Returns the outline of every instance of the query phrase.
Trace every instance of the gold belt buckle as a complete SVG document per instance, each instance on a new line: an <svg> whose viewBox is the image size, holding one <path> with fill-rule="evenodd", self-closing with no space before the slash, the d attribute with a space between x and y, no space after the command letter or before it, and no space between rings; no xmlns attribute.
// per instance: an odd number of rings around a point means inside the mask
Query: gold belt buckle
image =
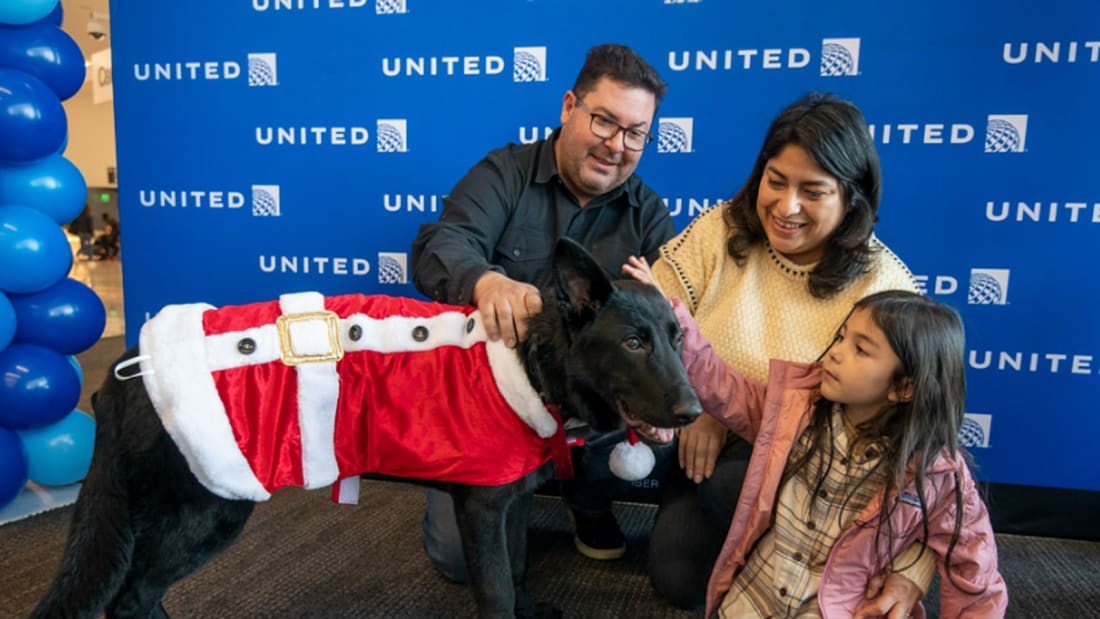
<svg viewBox="0 0 1100 619"><path fill-rule="evenodd" d="M281 358L285 364L293 366L311 363L335 361L342 359L344 352L340 341L338 317L333 311L316 311L291 314L285 314L278 317L276 323L279 339ZM295 352L291 338L291 327L295 324L321 320L326 330L329 346L329 350L320 353L300 354Z"/></svg>

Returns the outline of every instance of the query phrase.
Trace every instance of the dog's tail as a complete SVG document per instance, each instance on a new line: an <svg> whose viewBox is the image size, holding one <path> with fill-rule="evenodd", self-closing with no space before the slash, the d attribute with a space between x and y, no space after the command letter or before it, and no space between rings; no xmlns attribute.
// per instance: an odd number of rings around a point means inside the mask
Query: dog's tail
<svg viewBox="0 0 1100 619"><path fill-rule="evenodd" d="M117 467L117 424L121 411L115 410L122 399L106 392L121 385L109 378L102 390L93 397L93 405L96 415L95 448L90 469L81 489L75 508L63 557L56 576L46 596L31 614L31 619L79 619L96 617L121 588L131 560L134 538L130 523L125 476Z"/></svg>

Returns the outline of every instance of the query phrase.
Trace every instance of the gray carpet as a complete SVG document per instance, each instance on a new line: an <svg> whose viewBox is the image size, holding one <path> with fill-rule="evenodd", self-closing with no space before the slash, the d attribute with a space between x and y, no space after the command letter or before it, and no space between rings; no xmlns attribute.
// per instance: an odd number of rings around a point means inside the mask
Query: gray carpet
<svg viewBox="0 0 1100 619"><path fill-rule="evenodd" d="M419 524L423 506L423 489L389 482L365 481L360 506L332 505L327 492L279 491L271 501L261 504L236 545L169 592L164 605L176 617L256 618L261 617L386 617L445 618L474 616L473 599L465 587L449 583L432 570L421 549ZM628 536L629 550L623 561L599 562L584 559L573 551L568 522L559 500L539 497L531 524L531 590L536 599L552 602L574 618L628 617L683 618L699 616L671 608L654 595L643 573L645 532L651 525L655 510L651 505L616 505L617 513ZM1002 567L1010 591L1010 617L1029 618L1100 617L1100 543L1001 535L998 540ZM72 508L68 507L0 527L0 617L24 617L41 597L57 565Z"/></svg>
<svg viewBox="0 0 1100 619"><path fill-rule="evenodd" d="M414 486L373 481L364 482L360 506L334 506L327 491L282 490L257 509L237 544L193 576L173 587L164 604L176 618L348 618L371 617L448 618L473 616L475 608L469 591L436 575L421 550L420 520L423 512L423 489ZM684 618L700 616L671 608L654 594L644 574L646 536L656 513L651 505L616 505L616 511L628 539L628 553L622 561L598 562L580 557L573 549L568 521L559 500L539 497L530 526L531 554L529 583L535 599L552 602L574 618ZM1024 619L1100 617L1100 543L998 535L1001 568L1009 587L1010 605L1008 616ZM59 562L72 506L0 527L0 617L25 617L45 591ZM108 338L79 357L89 381L80 406L87 411L87 399L123 347L122 338ZM936 587L929 593L931 617L937 617Z"/></svg>

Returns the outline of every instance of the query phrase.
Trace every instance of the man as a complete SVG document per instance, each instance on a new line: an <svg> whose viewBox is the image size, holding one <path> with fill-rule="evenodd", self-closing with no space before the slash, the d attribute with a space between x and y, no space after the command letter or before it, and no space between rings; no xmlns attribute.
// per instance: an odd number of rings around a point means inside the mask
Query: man
<svg viewBox="0 0 1100 619"><path fill-rule="evenodd" d="M633 173L649 141L657 106L667 88L651 65L626 46L610 44L592 47L572 89L564 94L560 126L549 138L527 145L511 144L491 152L467 173L447 196L439 222L423 225L412 247L412 276L417 289L437 301L454 304L474 304L480 309L488 336L512 347L526 335L526 317L541 310L540 286L550 274L553 246L563 235L582 243L605 269L616 275L631 254L656 259L659 246L672 237L675 228L662 199ZM627 483L612 478L606 463L614 440L599 450L585 450L574 482L563 484L563 494L573 514L576 548L588 557L606 560L622 557L625 547L623 536L610 510L611 497L625 489ZM440 572L455 580L466 581L466 569L450 495L430 490L424 527L426 553Z"/></svg>

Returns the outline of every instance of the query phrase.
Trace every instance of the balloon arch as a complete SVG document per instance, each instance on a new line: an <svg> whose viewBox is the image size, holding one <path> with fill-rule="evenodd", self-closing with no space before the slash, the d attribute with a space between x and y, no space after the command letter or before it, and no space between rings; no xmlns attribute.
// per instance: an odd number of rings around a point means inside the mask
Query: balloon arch
<svg viewBox="0 0 1100 619"><path fill-rule="evenodd" d="M0 508L14 500L29 480L42 485L67 485L83 479L90 465L95 424L91 416L77 409L83 376L75 355L93 346L102 334L106 318L103 303L89 287L67 276L73 264L73 253L61 226L74 219L84 207L88 191L82 175L62 154L67 142L67 118L61 102L77 93L85 79L84 57L77 43L61 29L62 9L59 0L10 0L0 3L0 143L0 399Z"/></svg>

